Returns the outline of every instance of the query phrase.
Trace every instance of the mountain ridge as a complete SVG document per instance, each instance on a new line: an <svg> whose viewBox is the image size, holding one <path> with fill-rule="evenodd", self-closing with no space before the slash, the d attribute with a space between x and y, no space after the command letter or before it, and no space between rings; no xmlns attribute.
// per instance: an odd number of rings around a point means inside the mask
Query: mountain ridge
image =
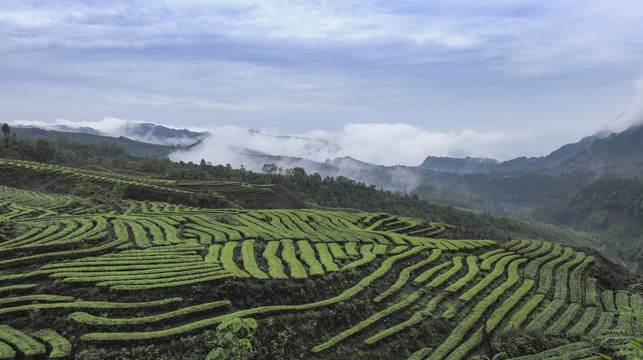
<svg viewBox="0 0 643 360"><path fill-rule="evenodd" d="M177 129L158 124L146 122L137 122L129 121L116 128L109 131L99 129L88 126L80 126L76 127L62 124L37 125L19 124L14 126L14 128L36 128L44 130L57 131L72 133L81 133L101 136L116 137L124 137L131 140L169 146L185 146L190 145L209 135L209 132L201 132L184 129Z"/></svg>
<svg viewBox="0 0 643 360"><path fill-rule="evenodd" d="M592 161L591 157L600 156L604 162L606 156L599 155L600 149L589 150L596 140L604 140L622 134L634 132L635 141L643 136L632 129L642 129L643 127L639 125L619 133L598 132L573 143L565 144L545 156L537 157L519 157L504 161L489 158L471 157L460 158L428 155L419 166L403 166L403 168L442 173L465 174L499 172L510 174L517 174L536 171L556 171L560 166L577 168L593 168L582 162ZM208 132L198 132L186 129L176 129L153 123L128 122L116 129L116 135L136 141L172 146L177 150L181 147L192 147L212 134ZM273 159L286 166L292 165L306 168L309 172L329 166L343 168L349 165L370 169L400 169L400 166L387 166L363 161L347 156L341 156L321 162L300 157L294 157L268 153L247 148L239 148L235 151L249 159L244 167L259 171L262 164L258 164L257 158ZM78 127L55 124L47 127L52 131L60 131L118 138L114 133L110 135L103 131L86 126ZM301 139L303 138L284 135L275 137L281 139ZM259 130L248 130L251 135L262 134ZM319 146L330 145L325 141L318 141ZM340 172L334 171L333 176L341 175ZM614 145L601 145L603 149Z"/></svg>
<svg viewBox="0 0 643 360"><path fill-rule="evenodd" d="M111 142L123 145L130 154L137 157L155 156L161 158L165 158L171 153L179 149L177 146L164 145L144 142L130 139L124 136L116 137L94 134L87 132L83 133L43 129L32 127L14 127L10 131L21 138L32 139L45 138L54 141L58 139L65 138L72 141L76 141L86 143L90 143Z"/></svg>

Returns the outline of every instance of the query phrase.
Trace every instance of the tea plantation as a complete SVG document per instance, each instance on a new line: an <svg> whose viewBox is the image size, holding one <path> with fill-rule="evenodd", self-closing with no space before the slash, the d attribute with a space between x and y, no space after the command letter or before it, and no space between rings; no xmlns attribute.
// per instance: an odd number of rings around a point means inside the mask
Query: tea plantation
<svg viewBox="0 0 643 360"><path fill-rule="evenodd" d="M614 280L612 265L594 252L539 240L513 240L502 244L491 240L459 238L462 232L450 225L388 214L294 209L202 208L181 202L122 200L118 209L107 211L105 207L72 195L27 190L0 185L0 359L153 359L203 359L212 347L216 325L231 318L255 318L259 324L253 342L257 359L468 359L502 353L505 359L600 359L598 352L613 351L600 346L606 334L637 334L643 326L641 294L626 289L630 279ZM0 170L28 176L53 176L74 183L84 180L110 187L120 183L128 192L166 193L170 200L205 191L212 197L234 192L260 197L270 188L230 182L185 182L151 179L14 160L0 160Z"/></svg>

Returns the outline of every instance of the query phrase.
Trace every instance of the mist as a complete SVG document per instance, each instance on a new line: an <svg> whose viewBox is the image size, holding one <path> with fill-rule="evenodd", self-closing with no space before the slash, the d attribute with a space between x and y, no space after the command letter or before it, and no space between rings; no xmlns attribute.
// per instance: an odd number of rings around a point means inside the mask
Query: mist
<svg viewBox="0 0 643 360"><path fill-rule="evenodd" d="M633 126L639 125L643 124L643 74L637 80L634 85L635 94L628 100L625 106L625 110L610 124L606 128L606 130L614 132L621 132Z"/></svg>
<svg viewBox="0 0 643 360"><path fill-rule="evenodd" d="M27 127L30 126L50 130L58 130L62 131L75 129L76 130L85 128L96 130L95 132L99 134L117 137L126 135L122 133L122 129L127 127L130 123L139 123L139 121L122 119L111 117L107 117L97 121L80 121L65 119L57 119L52 122L21 120L14 121L15 125Z"/></svg>
<svg viewBox="0 0 643 360"><path fill-rule="evenodd" d="M507 159L522 155L520 151L530 151L527 141L528 134L515 133L511 134L499 131L479 132L469 129L458 132L433 132L405 123L362 123L345 125L340 131L332 132L316 130L298 134L286 134L271 130L255 131L234 126L226 126L208 129L210 136L204 139L202 143L188 151L179 151L172 154L170 159L197 162L203 159L213 163L230 164L236 167L243 165L248 167L247 154L264 154L301 158L320 162L341 157L349 157L366 163L388 166L416 166L422 163L428 155L461 157L465 156Z"/></svg>
<svg viewBox="0 0 643 360"><path fill-rule="evenodd" d="M194 143L194 139L189 136L181 136L169 137L165 135L159 136L155 131L156 124L148 122L142 121L122 119L113 117L107 117L97 121L77 121L66 119L58 119L52 122L33 121L21 120L14 121L13 124L22 127L35 127L49 130L88 133L92 134L115 137L123 136L133 140L150 143L169 145L177 145L186 146ZM164 125L163 126L172 129L179 130L183 130L171 125ZM201 129L192 129L197 132L202 132Z"/></svg>
<svg viewBox="0 0 643 360"><path fill-rule="evenodd" d="M427 156L476 157L513 157L517 154L506 150L523 151L528 147L529 134L511 134L499 131L479 132L469 129L458 132L433 132L405 123L361 123L347 125L337 132L318 130L297 134L283 134L273 129L257 131L234 126L225 126L208 129L209 136L190 149L176 151L169 156L171 160L198 163L202 160L215 164L229 164L235 168L242 167L260 173L264 163L274 163L283 169L298 167L304 168L309 174L318 173L322 176L336 177L341 175L363 183L394 191L411 191L423 182L418 169L412 168L421 164Z"/></svg>
<svg viewBox="0 0 643 360"><path fill-rule="evenodd" d="M285 168L296 166L304 167L309 172L316 171L334 174L339 171L343 175L360 180L358 174L364 173L363 166L371 164L401 168L418 166L429 156L489 158L502 161L524 156L544 156L563 145L577 141L583 136L599 131L601 127L580 129L575 126L552 129L530 127L522 131L510 130L475 130L468 127L458 131L435 131L403 122L392 123L382 122L378 123L347 123L339 131L315 130L299 133L288 133L275 129L262 129L257 131L237 126L221 126L207 129L211 135L188 151L178 151L170 155L171 160L198 162L203 159L214 164L230 164L234 167L244 166L252 171L261 171L262 161L271 159ZM623 105L621 114L613 121L603 126L603 132L620 132L632 126L643 124L643 74L634 82L634 93ZM347 157L358 161L338 161ZM401 183L415 181L400 179ZM413 177L406 173L402 176Z"/></svg>

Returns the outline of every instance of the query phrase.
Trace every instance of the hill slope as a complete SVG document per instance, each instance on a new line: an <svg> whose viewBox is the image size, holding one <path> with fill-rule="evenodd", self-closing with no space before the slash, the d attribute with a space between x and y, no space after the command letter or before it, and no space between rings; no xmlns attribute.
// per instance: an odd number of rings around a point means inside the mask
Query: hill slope
<svg viewBox="0 0 643 360"><path fill-rule="evenodd" d="M63 131L47 130L36 128L24 128L15 127L10 130L20 138L31 139L44 138L54 140L65 137L71 141L76 141L84 143L93 143L106 142L115 143L123 145L130 154L137 157L154 156L161 158L166 158L172 152L178 149L178 147L172 146L147 143L129 139L125 137L113 137L90 133L70 132Z"/></svg>
<svg viewBox="0 0 643 360"><path fill-rule="evenodd" d="M493 337L493 352L503 351L509 357L538 353L540 358L573 352L586 357L597 354L600 334L609 329L626 329L628 310L640 306L641 297L618 291L640 280L591 251L541 241L517 240L504 243L464 237L467 233L450 225L381 213L342 212L305 209L283 210L210 209L162 202L113 199L117 204L101 204L91 199L0 186L0 235L0 354L5 358L61 356L77 359L126 357L130 359L202 359L212 346L213 330L222 321L235 317L258 319L254 343L257 359L364 359L402 358L467 359L483 354L491 356L484 344ZM24 162L4 165L60 173L65 170L72 176L111 179L119 184L130 180L113 174L58 168ZM197 184L141 179L132 189L166 189L181 194ZM506 330L522 338L502 336ZM530 344L528 348L517 346L522 340Z"/></svg>
<svg viewBox="0 0 643 360"><path fill-rule="evenodd" d="M587 171L602 175L606 173L613 177L639 177L643 176L643 124L630 128L618 134L613 134L608 137L593 142L591 146L585 150L578 153L574 156L561 162L559 169L569 171Z"/></svg>
<svg viewBox="0 0 643 360"><path fill-rule="evenodd" d="M281 186L244 184L232 181L211 181L167 180L133 176L111 171L99 171L47 164L29 161L5 159L0 158L0 183L22 189L52 192L60 194L69 194L78 186L90 183L95 193L111 191L118 185L123 188L124 199L156 201L163 201L186 205L220 207L269 208L302 208L306 205L294 194Z"/></svg>
<svg viewBox="0 0 643 360"><path fill-rule="evenodd" d="M118 138L123 137L141 142L172 146L187 146L196 142L210 134L206 132L200 132L173 128L153 123L147 123L114 119L107 119L94 125L96 128L85 126L74 126L58 124L46 124L30 125L28 122L20 124L13 129L27 128L36 129L42 131L46 131L72 133L95 135Z"/></svg>

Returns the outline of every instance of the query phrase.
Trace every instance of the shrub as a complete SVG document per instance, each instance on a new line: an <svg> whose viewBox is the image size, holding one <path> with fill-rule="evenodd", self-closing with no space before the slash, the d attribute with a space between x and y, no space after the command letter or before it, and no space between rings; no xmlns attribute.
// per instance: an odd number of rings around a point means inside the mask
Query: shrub
<svg viewBox="0 0 643 360"><path fill-rule="evenodd" d="M217 328L217 340L218 346L207 355L206 360L243 359L247 359L249 355L253 353L253 349L251 343L252 338L257 328L257 322L252 318L242 319L238 318L234 318L222 322Z"/></svg>
<svg viewBox="0 0 643 360"><path fill-rule="evenodd" d="M503 352L507 355L508 358L538 353L548 348L545 336L542 332L534 331L529 331L514 328L514 329L504 331L498 334L495 338L494 344L498 351Z"/></svg>

